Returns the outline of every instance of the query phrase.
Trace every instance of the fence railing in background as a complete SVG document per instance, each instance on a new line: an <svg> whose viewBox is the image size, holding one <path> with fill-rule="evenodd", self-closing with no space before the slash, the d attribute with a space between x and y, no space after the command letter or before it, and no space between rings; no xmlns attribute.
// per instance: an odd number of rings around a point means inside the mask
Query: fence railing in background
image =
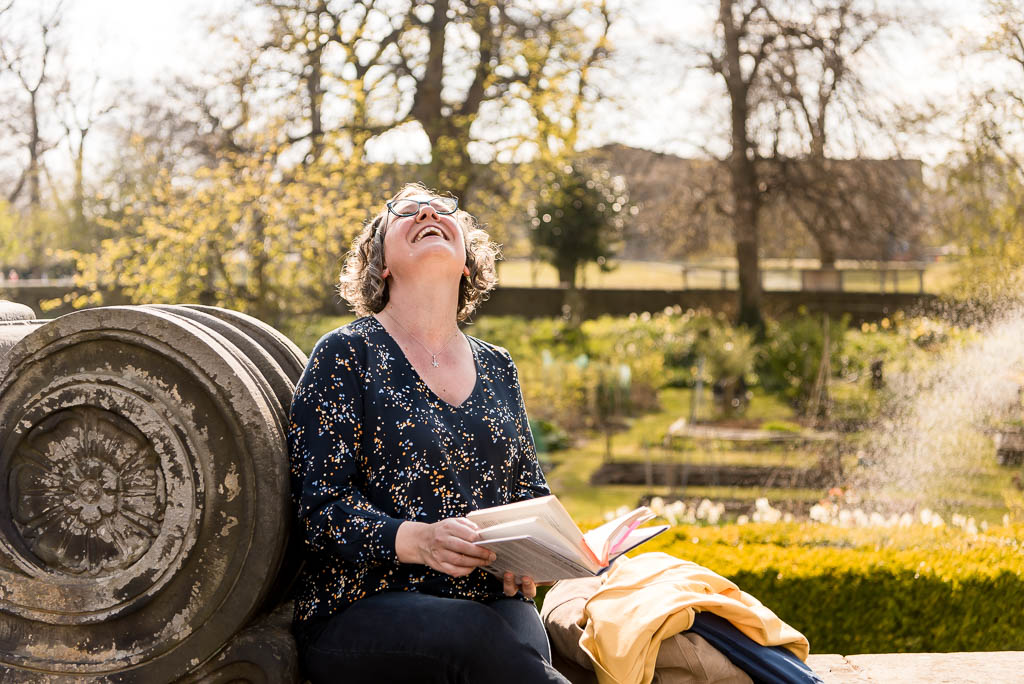
<svg viewBox="0 0 1024 684"><path fill-rule="evenodd" d="M900 294L918 294L939 292L955 281L955 263L920 261L865 261L841 260L832 268L821 268L818 259L800 258L764 258L761 262L762 287L767 291L784 292L834 292ZM577 285L583 289L608 290L620 289L669 290L738 290L738 280L735 259L721 258L687 262L615 260L609 270L589 263L578 274ZM559 287L558 276L554 268L545 263L524 258L501 261L498 271L500 284L509 287Z"/></svg>
<svg viewBox="0 0 1024 684"><path fill-rule="evenodd" d="M0 278L0 289L12 290L26 288L51 287L64 287L71 288L74 284L74 278L70 277L52 278L9 278L4 276Z"/></svg>
<svg viewBox="0 0 1024 684"><path fill-rule="evenodd" d="M926 268L918 266L907 266L898 268L812 269L761 268L762 287L767 291L865 292L921 294L925 292L924 277ZM738 276L736 268L683 265L681 269L681 289L738 289Z"/></svg>
<svg viewBox="0 0 1024 684"><path fill-rule="evenodd" d="M762 266L761 274L763 290L778 292L847 292L924 294L927 264L911 262L886 266L862 266L828 269ZM738 290L738 275L734 266L632 262L622 262L622 266L609 273L589 273L580 284L589 289ZM25 278L15 279L0 277L0 292L44 288L73 288L74 278ZM558 284L532 275L527 278L510 270L516 268L507 262L500 267L501 284L515 287L550 287ZM637 277L631 277L633 271L638 271Z"/></svg>

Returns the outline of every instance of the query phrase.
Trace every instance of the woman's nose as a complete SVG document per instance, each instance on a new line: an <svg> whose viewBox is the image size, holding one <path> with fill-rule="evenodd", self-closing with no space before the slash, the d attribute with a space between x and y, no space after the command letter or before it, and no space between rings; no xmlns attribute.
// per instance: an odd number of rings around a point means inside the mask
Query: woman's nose
<svg viewBox="0 0 1024 684"><path fill-rule="evenodd" d="M417 222L427 219L439 220L438 214L437 214L435 209L429 204L422 204L416 217Z"/></svg>

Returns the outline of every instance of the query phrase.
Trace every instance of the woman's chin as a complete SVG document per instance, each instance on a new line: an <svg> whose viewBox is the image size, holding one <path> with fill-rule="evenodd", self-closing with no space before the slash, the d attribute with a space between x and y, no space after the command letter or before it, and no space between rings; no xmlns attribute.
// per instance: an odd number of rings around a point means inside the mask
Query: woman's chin
<svg viewBox="0 0 1024 684"><path fill-rule="evenodd" d="M455 255L438 250L431 250L422 254L416 254L414 263L407 264L404 271L413 275L423 277L436 277L441 274L450 274L455 281L461 277L464 262L464 258L460 259Z"/></svg>
<svg viewBox="0 0 1024 684"><path fill-rule="evenodd" d="M435 261L439 261L450 260L457 263L462 263L465 259L465 254L459 255L456 249L450 244L446 242L437 242L428 244L418 244L412 253L412 258L418 261L428 260Z"/></svg>

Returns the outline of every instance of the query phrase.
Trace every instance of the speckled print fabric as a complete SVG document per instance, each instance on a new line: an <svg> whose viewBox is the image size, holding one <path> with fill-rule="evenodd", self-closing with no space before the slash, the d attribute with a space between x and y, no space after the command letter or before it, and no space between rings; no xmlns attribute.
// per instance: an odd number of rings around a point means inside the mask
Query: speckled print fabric
<svg viewBox="0 0 1024 684"><path fill-rule="evenodd" d="M363 317L322 337L314 350L293 398L288 436L293 498L306 543L306 563L297 589L296 621L332 615L359 598L384 591L418 591L440 596L489 601L503 597L500 581L479 569L467 577L455 578L420 565L398 563L394 543L398 526L405 520L428 522L465 515L469 511L550 493L536 457L513 361L505 349L468 337L477 368L477 382L470 396L458 408L443 401L425 385L396 342L374 317Z"/></svg>

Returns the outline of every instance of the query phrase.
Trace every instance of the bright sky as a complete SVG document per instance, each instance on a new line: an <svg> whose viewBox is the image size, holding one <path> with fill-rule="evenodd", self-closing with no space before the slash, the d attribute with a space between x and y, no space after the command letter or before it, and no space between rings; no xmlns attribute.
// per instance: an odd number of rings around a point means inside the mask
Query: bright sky
<svg viewBox="0 0 1024 684"><path fill-rule="evenodd" d="M204 46L203 39L208 33L202 18L207 10L238 4L229 0L71 0L65 25L71 36L73 54L94 64L96 71L109 77L129 79L144 83L171 73L184 74L193 73L211 58L216 58Z"/></svg>
<svg viewBox="0 0 1024 684"><path fill-rule="evenodd" d="M699 115L706 110L717 83L702 74L673 67L668 59L649 59L666 48L656 45L660 41L675 44L695 41L708 24L708 8L714 4L704 0L624 0L634 16L621 25L615 41L627 58L647 63L647 68L627 68L622 79L614 85L626 104L604 108L585 144L601 144L611 141L692 156L714 138L713 120ZM238 5L238 0L71 0L66 25L72 38L72 54L108 78L122 78L146 85L174 74L190 75L217 60L216 46L203 19L212 10L227 10ZM913 39L889 45L875 73L885 96L921 101L929 100L952 112L963 99L964 82L957 75L972 67L956 56L959 45L985 28L979 0L888 0L898 7L926 4L949 30L929 29ZM907 140L905 150L932 165L942 160L952 144L930 140L927 145Z"/></svg>

